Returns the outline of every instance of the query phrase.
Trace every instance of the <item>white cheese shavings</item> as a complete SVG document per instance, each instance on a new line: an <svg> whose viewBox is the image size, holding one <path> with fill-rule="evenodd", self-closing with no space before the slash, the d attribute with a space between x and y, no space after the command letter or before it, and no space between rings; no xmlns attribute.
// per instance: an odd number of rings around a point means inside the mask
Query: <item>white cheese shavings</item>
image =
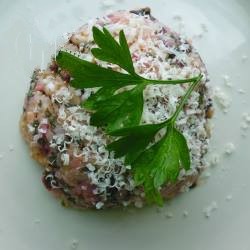
<svg viewBox="0 0 250 250"><path fill-rule="evenodd" d="M231 142L230 142L226 144L225 147L225 152L224 150L225 154L230 155L234 152L236 148L234 144Z"/></svg>
<svg viewBox="0 0 250 250"><path fill-rule="evenodd" d="M226 201L231 201L233 197L231 194L226 196Z"/></svg>
<svg viewBox="0 0 250 250"><path fill-rule="evenodd" d="M96 206L97 209L101 209L104 205L104 203L102 202L97 202L95 206Z"/></svg>
<svg viewBox="0 0 250 250"><path fill-rule="evenodd" d="M246 91L240 88L237 90L239 94L245 94L246 92Z"/></svg>
<svg viewBox="0 0 250 250"><path fill-rule="evenodd" d="M70 246L71 250L76 250L78 248L79 244L79 240L75 239L73 239L70 244Z"/></svg>
<svg viewBox="0 0 250 250"><path fill-rule="evenodd" d="M242 62L246 62L248 60L248 56L246 55L242 55L241 60Z"/></svg>
<svg viewBox="0 0 250 250"><path fill-rule="evenodd" d="M35 129L31 124L27 124L27 126L29 133L33 133L35 130Z"/></svg>
<svg viewBox="0 0 250 250"><path fill-rule="evenodd" d="M206 218L210 218L210 217L213 211L214 213L215 209L216 211L218 207L217 202L213 201L211 204L203 209L203 212Z"/></svg>
<svg viewBox="0 0 250 250"><path fill-rule="evenodd" d="M218 87L217 86L214 90L214 98L217 103L222 110L222 111L226 113L228 110L231 104L231 99Z"/></svg>
<svg viewBox="0 0 250 250"><path fill-rule="evenodd" d="M72 94L69 89L70 88L64 87L62 87L52 95L52 101L55 102L55 101L61 104L63 103L66 104L71 100L73 95Z"/></svg>
<svg viewBox="0 0 250 250"><path fill-rule="evenodd" d="M174 216L173 213L168 211L168 212L165 213L165 217L168 219L174 218L172 217Z"/></svg>
<svg viewBox="0 0 250 250"><path fill-rule="evenodd" d="M245 112L242 114L242 119L241 126L240 126L242 130L246 130L245 131L249 129L250 127L250 114Z"/></svg>
<svg viewBox="0 0 250 250"><path fill-rule="evenodd" d="M114 6L116 4L115 0L102 0L101 3L101 7L105 9L105 8L109 8Z"/></svg>
<svg viewBox="0 0 250 250"><path fill-rule="evenodd" d="M242 114L243 119L250 125L250 114L245 112Z"/></svg>
<svg viewBox="0 0 250 250"><path fill-rule="evenodd" d="M217 166L220 162L220 158L219 154L215 153L213 153L210 157L209 162L211 167Z"/></svg>
<svg viewBox="0 0 250 250"><path fill-rule="evenodd" d="M14 147L11 143L8 147L10 152L14 151Z"/></svg>
<svg viewBox="0 0 250 250"><path fill-rule="evenodd" d="M183 213L183 217L185 218L189 216L189 212L186 210L184 210Z"/></svg>
<svg viewBox="0 0 250 250"><path fill-rule="evenodd" d="M68 166L69 164L69 154L64 153L62 154L61 155L61 159L63 163L64 166Z"/></svg>
<svg viewBox="0 0 250 250"><path fill-rule="evenodd" d="M224 83L227 87L231 88L232 86L232 85L229 75L223 75L222 77L224 81Z"/></svg>

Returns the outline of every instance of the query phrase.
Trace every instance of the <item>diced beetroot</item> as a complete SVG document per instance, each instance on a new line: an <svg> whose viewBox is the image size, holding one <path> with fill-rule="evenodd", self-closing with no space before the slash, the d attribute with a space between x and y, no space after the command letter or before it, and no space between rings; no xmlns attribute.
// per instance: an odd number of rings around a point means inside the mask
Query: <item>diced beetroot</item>
<svg viewBox="0 0 250 250"><path fill-rule="evenodd" d="M40 83L37 83L35 89L37 91L43 92L44 90L44 84Z"/></svg>

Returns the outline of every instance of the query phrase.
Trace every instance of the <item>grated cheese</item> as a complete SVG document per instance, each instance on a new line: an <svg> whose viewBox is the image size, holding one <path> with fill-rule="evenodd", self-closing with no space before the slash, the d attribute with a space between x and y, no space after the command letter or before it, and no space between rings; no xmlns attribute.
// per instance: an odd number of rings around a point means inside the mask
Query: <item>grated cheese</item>
<svg viewBox="0 0 250 250"><path fill-rule="evenodd" d="M227 113L228 110L231 104L231 100L219 87L215 87L217 88L214 88L214 98L223 112Z"/></svg>
<svg viewBox="0 0 250 250"><path fill-rule="evenodd" d="M231 155L235 150L236 149L235 145L231 142L230 142L226 144L225 147L225 152L227 155Z"/></svg>
<svg viewBox="0 0 250 250"><path fill-rule="evenodd" d="M210 218L210 217L212 213L213 212L218 209L218 207L217 202L213 201L212 203L211 201L211 204L203 209L203 212L206 218Z"/></svg>
<svg viewBox="0 0 250 250"><path fill-rule="evenodd" d="M69 164L69 154L65 153L64 153L62 154L61 155L61 159L63 163L64 166L68 166Z"/></svg>
<svg viewBox="0 0 250 250"><path fill-rule="evenodd" d="M226 201L231 201L233 197L231 194L226 196Z"/></svg>
<svg viewBox="0 0 250 250"><path fill-rule="evenodd" d="M169 212L166 212L165 216L168 220L169 219L173 218L173 213L168 211Z"/></svg>
<svg viewBox="0 0 250 250"><path fill-rule="evenodd" d="M185 218L189 216L189 212L186 210L184 210L183 213L183 215Z"/></svg>
<svg viewBox="0 0 250 250"><path fill-rule="evenodd" d="M101 209L104 205L104 203L102 202L97 202L96 204L96 208L99 209Z"/></svg>

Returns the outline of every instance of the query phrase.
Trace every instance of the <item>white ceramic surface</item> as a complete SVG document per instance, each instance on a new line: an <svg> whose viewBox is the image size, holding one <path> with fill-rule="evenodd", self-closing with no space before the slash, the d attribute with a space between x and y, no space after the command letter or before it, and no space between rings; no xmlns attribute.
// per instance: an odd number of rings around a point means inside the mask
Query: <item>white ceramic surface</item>
<svg viewBox="0 0 250 250"><path fill-rule="evenodd" d="M231 98L232 103L227 114L217 109L214 121L215 127L210 150L219 154L222 160L216 167L210 170L211 176L199 187L186 194L180 196L164 207L160 213L156 213L156 208L146 208L141 210L117 211L82 212L63 208L45 189L40 182L41 170L35 162L31 160L26 146L19 134L18 121L21 113L24 96L29 84L29 79L34 66L44 67L50 56L62 39L61 35L78 27L88 19L104 14L105 10L99 0L68 0L10 1L0 0L0 152L0 250L65 250L69 249L92 250L160 250L164 249L175 250L250 250L250 163L250 130L245 132L246 138L242 136L243 131L240 127L242 120L242 112L250 112L250 83L249 79L250 59L250 0L212 0L208 1L194 0L177 0L173 1L161 0L120 0L112 9L129 9L137 7L150 6L155 17L177 29L181 29L190 37L194 37L194 44L199 50L206 64L214 86L219 86ZM209 219L205 218L203 209L210 205L214 200L218 206ZM232 141L236 146L236 150L230 157L223 153L225 144ZM221 77L225 74L229 75L233 86L228 88ZM188 210L189 215L184 219L183 210ZM169 213L173 213L173 218L166 218ZM243 89L246 93L240 93L239 89ZM182 23L177 17L182 16ZM110 0L105 5L114 2Z"/></svg>

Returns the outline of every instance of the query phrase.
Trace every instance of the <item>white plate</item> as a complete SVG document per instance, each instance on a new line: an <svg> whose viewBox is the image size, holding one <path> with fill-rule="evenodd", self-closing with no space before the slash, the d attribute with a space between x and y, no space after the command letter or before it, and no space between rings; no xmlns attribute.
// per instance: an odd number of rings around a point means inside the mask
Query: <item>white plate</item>
<svg viewBox="0 0 250 250"><path fill-rule="evenodd" d="M89 18L104 14L99 0L85 1L57 1L53 0L33 1L10 1L0 0L0 77L1 81L0 102L0 153L3 157L0 161L0 195L1 201L0 212L0 250L60 250L73 249L78 243L78 249L95 250L99 249L108 250L160 250L164 249L179 250L250 250L249 228L250 220L250 164L250 132L246 131L246 138L242 137L243 130L240 128L242 120L242 112L250 112L250 83L249 78L250 60L250 2L246 0L203 1L191 0L179 0L171 1L161 0L153 1L125 0L115 5L113 9L128 9L140 6L151 6L153 14L162 21L169 24L176 29L183 28L190 38L195 36L194 43L199 50L206 64L214 86L219 86L231 98L232 103L226 115L217 108L215 120L215 128L211 146L212 151L220 155L221 161L216 168L210 170L211 177L206 180L203 185L177 198L165 207L161 213L156 213L156 207L133 211L116 211L82 212L63 208L45 189L40 182L41 170L29 157L27 147L19 135L18 122L32 69L36 66L45 66L57 43L61 40L60 35L77 28ZM233 142L236 146L236 151L230 156L224 156L224 147L227 142ZM209 219L205 218L203 210L215 201L219 207L212 212ZM232 88L225 86L222 75L229 74ZM187 218L182 217L184 209L190 213ZM173 213L173 218L165 218L169 212ZM184 27L177 19L180 14ZM239 93L239 89L243 89L246 93ZM244 59L245 54L249 59Z"/></svg>

